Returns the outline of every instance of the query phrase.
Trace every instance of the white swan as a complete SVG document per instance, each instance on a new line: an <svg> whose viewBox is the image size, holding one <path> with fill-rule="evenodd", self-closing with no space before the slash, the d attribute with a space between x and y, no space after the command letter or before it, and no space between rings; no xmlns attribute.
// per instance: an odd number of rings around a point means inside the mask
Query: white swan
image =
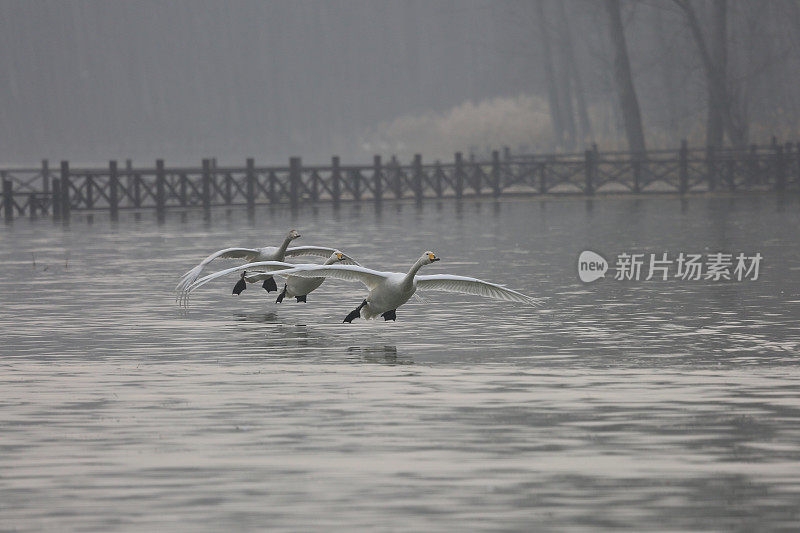
<svg viewBox="0 0 800 533"><path fill-rule="evenodd" d="M302 236L293 228L279 247L269 246L261 248L227 248L213 253L183 275L175 288L176 292L184 292L187 287L198 279L205 266L216 258L230 258L243 259L247 263L269 261L284 261L285 257L306 256L328 257L337 250L333 248L314 246L302 246L289 248L290 242ZM263 287L269 292L278 290L274 280L270 277L264 281Z"/></svg>
<svg viewBox="0 0 800 533"><path fill-rule="evenodd" d="M239 266L230 268L205 276L190 284L184 291L185 295L215 279L236 272L242 272L240 279L234 287L232 293L238 295L246 288L246 283L252 283L270 278L274 275L281 275L280 271L302 266L323 266L338 263L359 266L355 260L343 253L337 250L327 260L323 265L301 265L275 261L254 262ZM287 276L284 288L275 303L280 303L286 296L295 297L298 302L306 302L306 296L318 288L324 281L324 277L309 277ZM248 270L257 270L249 275Z"/></svg>
<svg viewBox="0 0 800 533"><path fill-rule="evenodd" d="M324 277L310 277L292 276L290 275L286 277L286 282L282 291L276 299L276 303L281 303L285 297L295 297L297 302L306 302L307 295L321 286L325 279ZM314 266L327 266L336 264L360 266L356 261L345 254L338 251L333 253L323 265L311 265ZM255 273L242 277L247 283L251 283L263 280L270 276L266 273ZM291 265L295 267L298 265Z"/></svg>
<svg viewBox="0 0 800 533"><path fill-rule="evenodd" d="M358 266L340 265L297 265L293 268L283 271L281 275L285 275L315 278L322 277L361 282L369 289L369 294L358 307L345 317L344 322L350 322L364 313L363 318L372 319L380 316L387 320L396 320L396 309L409 300L418 288L424 290L435 290L476 295L534 306L541 305L541 301L505 287L475 278L447 274L427 275L417 275L419 268L439 260L433 252L427 251L414 264L408 273L382 272Z"/></svg>

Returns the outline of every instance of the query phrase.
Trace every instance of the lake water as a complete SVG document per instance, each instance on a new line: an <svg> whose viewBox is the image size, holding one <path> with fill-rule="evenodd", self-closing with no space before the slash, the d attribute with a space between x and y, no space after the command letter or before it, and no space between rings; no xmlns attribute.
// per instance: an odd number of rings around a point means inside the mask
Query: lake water
<svg viewBox="0 0 800 533"><path fill-rule="evenodd" d="M159 225L153 213L122 213L120 223L111 223L105 214L74 214L68 226L22 219L0 228L0 531L311 530L433 531L626 529L635 530L797 530L800 516L800 199L756 196L513 199L351 205L272 209L260 207L250 219L245 210L173 212ZM329 281L300 304L287 300L280 304L254 284L238 298L229 294L237 276L216 281L193 293L188 311L176 306L171 292L180 274L211 252L224 247L276 245L293 226L304 235L296 244L337 246L371 268L403 271L428 248L443 259L422 273L446 272L481 277L548 300L542 310L436 292L399 308L397 322L342 320L366 295L359 284ZM611 276L587 285L577 278L577 255L588 248L612 260L620 253L760 253L764 257L758 281L617 281Z"/></svg>

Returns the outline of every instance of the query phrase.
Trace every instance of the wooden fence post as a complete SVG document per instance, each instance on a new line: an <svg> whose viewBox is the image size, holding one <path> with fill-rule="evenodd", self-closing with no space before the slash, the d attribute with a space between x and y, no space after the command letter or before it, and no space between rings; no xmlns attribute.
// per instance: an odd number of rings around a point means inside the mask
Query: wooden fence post
<svg viewBox="0 0 800 533"><path fill-rule="evenodd" d="M112 220L118 220L118 176L117 161L111 160L109 163L109 202L110 216Z"/></svg>
<svg viewBox="0 0 800 533"><path fill-rule="evenodd" d="M211 203L211 161L207 158L202 159L202 204L205 211L209 210Z"/></svg>
<svg viewBox="0 0 800 533"><path fill-rule="evenodd" d="M331 177L332 181L332 194L334 203L337 204L340 202L341 194L341 186L340 182L341 178L340 169L340 160L339 156L332 156L332 173Z"/></svg>
<svg viewBox="0 0 800 533"><path fill-rule="evenodd" d="M69 165L68 161L63 161L61 161L60 170L61 182L60 186L61 198L61 213L62 219L69 219L71 207L70 202L70 186Z"/></svg>
<svg viewBox="0 0 800 533"><path fill-rule="evenodd" d="M181 207L186 207L188 204L188 180L186 172L181 172L179 179L179 202Z"/></svg>
<svg viewBox="0 0 800 533"><path fill-rule="evenodd" d="M357 202L361 200L361 171L358 169L352 169L348 171L348 175L352 182L352 189L353 199Z"/></svg>
<svg viewBox="0 0 800 533"><path fill-rule="evenodd" d="M708 187L710 191L714 191L716 188L716 183L717 179L716 172L717 172L715 158L715 148L712 146L707 146L706 153L706 164L708 179Z"/></svg>
<svg viewBox="0 0 800 533"><path fill-rule="evenodd" d="M84 177L85 189L85 193L86 209L94 209L94 187L95 189L94 176L88 172Z"/></svg>
<svg viewBox="0 0 800 533"><path fill-rule="evenodd" d="M681 142L681 146L679 152L679 192L683 195L687 193L688 189L688 143L684 138Z"/></svg>
<svg viewBox="0 0 800 533"><path fill-rule="evenodd" d="M539 173L539 194L547 194L546 164L546 160L542 158L542 160L538 167Z"/></svg>
<svg viewBox="0 0 800 533"><path fill-rule="evenodd" d="M132 164L128 166L129 159L126 163L126 167L130 173L128 178L132 180L133 188L133 199L134 207L137 209L141 208L142 203L141 200L141 174L133 174Z"/></svg>
<svg viewBox="0 0 800 533"><path fill-rule="evenodd" d="M37 216L38 196L36 192L32 192L28 194L28 199L29 217L34 220Z"/></svg>
<svg viewBox="0 0 800 533"><path fill-rule="evenodd" d="M501 193L501 167L499 153L496 149L492 153L492 183L493 193L494 197L499 197Z"/></svg>
<svg viewBox="0 0 800 533"><path fill-rule="evenodd" d="M397 158L394 154L391 159L391 166L393 170L393 186L395 199L399 199L403 197L403 184L401 180L401 169Z"/></svg>
<svg viewBox="0 0 800 533"><path fill-rule="evenodd" d="M422 162L422 158L421 154L414 154L413 170L414 190L415 197L417 201L421 201L423 197L423 188L422 179L423 175Z"/></svg>
<svg viewBox="0 0 800 533"><path fill-rule="evenodd" d="M50 180L49 163L48 159L42 159L42 178L43 192L47 195L50 190Z"/></svg>
<svg viewBox="0 0 800 533"><path fill-rule="evenodd" d="M455 192L456 198L461 199L463 196L463 184L464 180L463 169L463 156L462 152L455 152L454 168Z"/></svg>
<svg viewBox="0 0 800 533"><path fill-rule="evenodd" d="M373 176L374 198L375 202L381 202L383 194L383 173L381 155L374 155L373 162L374 173Z"/></svg>
<svg viewBox="0 0 800 533"><path fill-rule="evenodd" d="M248 210L253 210L255 206L256 177L255 170L254 158L247 158L246 163L246 189L247 199L246 199Z"/></svg>
<svg viewBox="0 0 800 533"><path fill-rule="evenodd" d="M443 182L442 178L443 172L442 168L441 161L437 159L435 163L434 177L434 181L435 193L437 198L441 198L443 195Z"/></svg>
<svg viewBox="0 0 800 533"><path fill-rule="evenodd" d="M156 159L156 207L157 215L159 218L163 217L165 208L165 182L164 159Z"/></svg>
<svg viewBox="0 0 800 533"><path fill-rule="evenodd" d="M52 212L53 220L61 220L61 210L62 204L60 186L61 185L60 178L52 178L52 185L51 198Z"/></svg>
<svg viewBox="0 0 800 533"><path fill-rule="evenodd" d="M594 168L593 170L594 162L593 163L594 156L594 152L591 150L585 150L585 194L590 196L594 194Z"/></svg>
<svg viewBox="0 0 800 533"><path fill-rule="evenodd" d="M289 162L290 200L291 207L296 208L299 203L299 190L301 178L301 157L291 157Z"/></svg>
<svg viewBox="0 0 800 533"><path fill-rule="evenodd" d="M777 192L783 192L785 189L785 164L783 146L775 144L775 163L774 167L775 171L775 188Z"/></svg>
<svg viewBox="0 0 800 533"><path fill-rule="evenodd" d="M11 222L14 217L13 185L12 181L4 178L2 181L3 195L3 204L4 218L6 222Z"/></svg>

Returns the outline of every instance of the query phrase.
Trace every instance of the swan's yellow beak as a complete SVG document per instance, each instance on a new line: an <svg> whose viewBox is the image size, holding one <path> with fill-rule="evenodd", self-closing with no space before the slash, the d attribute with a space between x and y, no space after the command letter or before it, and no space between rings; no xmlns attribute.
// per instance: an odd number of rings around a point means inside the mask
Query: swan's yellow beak
<svg viewBox="0 0 800 533"><path fill-rule="evenodd" d="M338 252L335 254L339 261L343 261L344 259L344 254L340 252Z"/></svg>
<svg viewBox="0 0 800 533"><path fill-rule="evenodd" d="M439 261L440 259L435 256L435 254L429 252L428 257L431 262Z"/></svg>

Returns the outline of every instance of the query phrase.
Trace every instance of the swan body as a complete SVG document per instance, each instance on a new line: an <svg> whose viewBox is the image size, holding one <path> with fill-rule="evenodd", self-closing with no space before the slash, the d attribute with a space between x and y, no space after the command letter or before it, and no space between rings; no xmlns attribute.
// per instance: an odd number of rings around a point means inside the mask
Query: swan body
<svg viewBox="0 0 800 533"><path fill-rule="evenodd" d="M240 280L233 289L233 294L240 294L246 286L245 279L247 273L245 268L256 268L263 272L273 272L290 269L299 265L280 261L260 261L226 269L207 275L192 282L183 287L179 286L177 298L182 305L188 305L188 299L191 292L213 280L228 274L236 272L243 272Z"/></svg>
<svg viewBox="0 0 800 533"><path fill-rule="evenodd" d="M206 265L216 259L242 259L247 263L273 261L283 262L287 257L308 256L328 257L337 250L333 248L314 246L289 247L290 242L302 236L294 228L286 236L282 244L278 247L270 246L259 248L228 248L214 252L184 274L180 279L175 289L178 292L185 292L189 285L197 281ZM268 291L277 289L272 278L265 280L265 288L269 287Z"/></svg>
<svg viewBox="0 0 800 533"><path fill-rule="evenodd" d="M306 265L293 264L280 261L260 261L225 269L205 276L189 284L183 291L185 295L206 284L213 280L235 272L242 272L241 280L234 289L234 293L239 294L243 289L243 282L252 283L272 278L273 275L280 275L280 271L302 266L310 267L323 265L306 264ZM279 297L281 301L285 296L294 297L304 297L318 288L324 281L325 277L309 277L287 276L284 291ZM345 264L358 265L356 261L345 254L337 250L328 259L324 265L332 265L337 262ZM248 274L248 270L254 272Z"/></svg>
<svg viewBox="0 0 800 533"><path fill-rule="evenodd" d="M325 280L325 277L303 277L290 275L286 277L285 284L283 290L279 295L275 303L281 303L284 297L295 298L299 301L305 302L307 295L320 287ZM357 262L342 252L336 251L330 256L322 266L332 265L338 263L360 266ZM252 283L264 280L271 275L267 273L255 273L243 276L247 283ZM298 265L291 265L292 268Z"/></svg>
<svg viewBox="0 0 800 533"><path fill-rule="evenodd" d="M439 260L433 252L427 251L419 258L407 273L385 272L352 265L297 265L293 268L284 271L283 275L314 278L321 277L362 282L370 291L362 303L345 318L344 322L350 322L355 318L361 317L371 319L381 316L386 320L396 320L396 309L408 301L418 289L433 290L475 295L533 306L539 306L541 301L500 285L469 277L445 274L431 275L416 275L420 268Z"/></svg>

